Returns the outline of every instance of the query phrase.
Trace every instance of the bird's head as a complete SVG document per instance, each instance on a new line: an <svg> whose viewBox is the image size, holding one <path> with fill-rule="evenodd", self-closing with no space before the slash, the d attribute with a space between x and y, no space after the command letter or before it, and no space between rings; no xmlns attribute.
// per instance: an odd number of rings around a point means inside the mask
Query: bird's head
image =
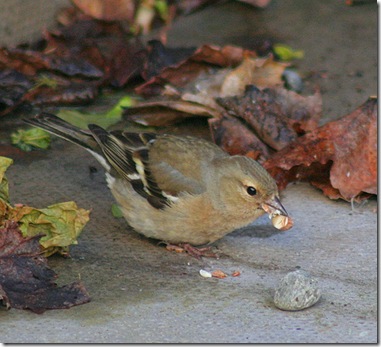
<svg viewBox="0 0 381 347"><path fill-rule="evenodd" d="M266 212L272 218L278 215L288 217L287 212L280 202L278 190L275 180L269 174L259 163L247 157L241 156L232 156L221 159L218 165L218 185L220 202L228 211L234 211L243 216L248 216L252 215L254 219Z"/></svg>

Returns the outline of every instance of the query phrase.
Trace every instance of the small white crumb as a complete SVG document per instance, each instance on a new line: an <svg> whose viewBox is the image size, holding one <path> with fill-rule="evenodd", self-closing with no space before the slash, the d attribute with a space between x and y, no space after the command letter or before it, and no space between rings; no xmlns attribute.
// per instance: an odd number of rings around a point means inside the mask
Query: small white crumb
<svg viewBox="0 0 381 347"><path fill-rule="evenodd" d="M213 275L209 272L205 270L201 269L199 272L202 277L207 278L211 278L212 276Z"/></svg>

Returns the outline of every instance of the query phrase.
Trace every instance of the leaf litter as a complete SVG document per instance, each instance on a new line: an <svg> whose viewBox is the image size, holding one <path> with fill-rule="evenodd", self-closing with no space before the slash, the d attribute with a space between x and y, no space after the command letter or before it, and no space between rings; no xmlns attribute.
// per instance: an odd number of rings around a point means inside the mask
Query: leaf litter
<svg viewBox="0 0 381 347"><path fill-rule="evenodd" d="M41 313L48 309L68 308L72 306L89 302L90 298L82 282L78 281L62 287L57 287L53 280L58 276L47 265L47 257L57 252L68 256L69 246L77 243L77 239L83 228L89 220L89 211L78 208L74 202L68 202L56 204L43 209L37 209L17 203L13 207L9 202L9 187L5 172L12 163L12 159L0 156L0 302L8 308L29 309L37 313Z"/></svg>

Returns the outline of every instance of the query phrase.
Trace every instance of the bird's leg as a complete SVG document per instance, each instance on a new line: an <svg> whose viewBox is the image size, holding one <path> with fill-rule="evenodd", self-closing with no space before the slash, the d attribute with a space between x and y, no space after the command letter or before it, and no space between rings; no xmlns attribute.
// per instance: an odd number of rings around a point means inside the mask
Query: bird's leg
<svg viewBox="0 0 381 347"><path fill-rule="evenodd" d="M194 257L197 259L201 259L201 257L218 258L219 258L218 255L211 250L211 247L204 247L198 248L193 246L188 243L179 243L178 245L168 244L166 245L166 249L170 251L174 251L180 253L185 252Z"/></svg>
<svg viewBox="0 0 381 347"><path fill-rule="evenodd" d="M190 255L198 259L202 258L200 257L219 258L218 255L211 250L212 247L204 247L198 248L191 245L187 243L182 243L184 244L180 244L183 249Z"/></svg>

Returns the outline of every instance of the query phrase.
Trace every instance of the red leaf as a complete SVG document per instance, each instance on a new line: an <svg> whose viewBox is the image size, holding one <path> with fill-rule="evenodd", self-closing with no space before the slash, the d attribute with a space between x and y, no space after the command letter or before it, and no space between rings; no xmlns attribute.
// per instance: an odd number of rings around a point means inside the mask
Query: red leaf
<svg viewBox="0 0 381 347"><path fill-rule="evenodd" d="M371 194L377 194L377 98L369 98L366 102L351 113L338 120L330 122L297 139L277 153L264 163L264 166L277 181L281 189L285 187L288 182L299 180L307 181L323 190L324 194L333 199L341 198L345 200L360 199Z"/></svg>

